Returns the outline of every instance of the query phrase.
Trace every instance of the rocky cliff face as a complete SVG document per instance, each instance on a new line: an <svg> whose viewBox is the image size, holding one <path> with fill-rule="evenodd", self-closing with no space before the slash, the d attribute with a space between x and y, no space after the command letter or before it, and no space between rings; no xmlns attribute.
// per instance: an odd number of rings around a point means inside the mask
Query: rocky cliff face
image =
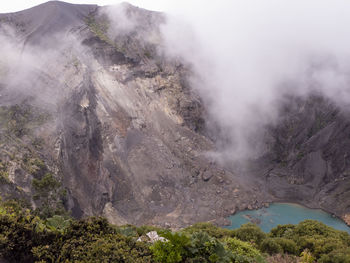
<svg viewBox="0 0 350 263"><path fill-rule="evenodd" d="M1 26L4 36L12 41L11 49L18 57L16 64L11 60L1 61L0 134L0 161L1 195L5 198L23 198L44 213L51 209L68 209L74 216L105 215L112 223L155 224L176 227L200 221L219 220L239 209L259 207L266 201L281 200L295 201L322 207L339 215L349 211L346 197L348 190L346 185L349 166L347 158L349 140L346 114L324 99L315 97L305 100L290 99L290 105L286 105L279 125L271 127L267 140L269 149L264 157L251 163L246 170L219 164L209 158L206 153L215 149L215 143L206 135L205 108L200 98L187 82L191 70L179 61L168 59L157 51L162 42L158 27L165 19L162 14L144 10L125 4L119 6L127 16L133 19L133 30L115 32L111 29L112 19L106 15L106 8L50 2L19 13L0 15Z"/></svg>
<svg viewBox="0 0 350 263"><path fill-rule="evenodd" d="M319 207L339 215L349 210L348 196L349 192L349 153L350 147L348 112L345 107L336 107L335 103L318 95L313 95L306 98L290 98L289 102L285 105L280 123L275 127L271 128L270 133L271 151L265 157L265 174L262 175L267 184L268 191L277 198L304 203L314 207Z"/></svg>
<svg viewBox="0 0 350 263"><path fill-rule="evenodd" d="M16 42L23 52L54 47L59 50L58 55L43 62L39 69L30 64L28 81L20 82L16 86L9 82L3 82L1 101L3 117L2 143L8 148L2 148L2 163L7 174L3 176L2 195L21 197L31 201L34 206L53 205L49 198L56 198L54 208L60 208L61 204L75 216L104 215L112 222L122 224L127 223L142 223L165 224L174 227L194 222L216 219L234 212L236 206L243 202L247 204L255 198L248 189L243 190L234 175L206 157L206 152L215 148L213 142L203 135L205 111L199 97L192 91L187 83L188 69L178 61L169 60L158 54L157 49L160 40L158 26L164 19L161 14L147 11L127 5L122 5L128 14L137 18L136 25L131 33L114 35L109 30L109 21L102 8L94 6L76 6L59 2L51 2L20 13L0 16L2 23L14 29ZM15 132L8 126L11 121L16 121ZM44 19L40 14L44 11L53 13ZM149 41L142 38L147 34L156 36ZM40 118L40 111L48 118ZM48 30L51 24L55 24L52 31ZM74 44L64 39L74 39ZM36 187L37 181L44 189ZM37 140L41 145L35 147ZM57 43L48 40L57 39ZM43 120L36 122L32 118ZM25 89L31 92L20 92Z"/></svg>

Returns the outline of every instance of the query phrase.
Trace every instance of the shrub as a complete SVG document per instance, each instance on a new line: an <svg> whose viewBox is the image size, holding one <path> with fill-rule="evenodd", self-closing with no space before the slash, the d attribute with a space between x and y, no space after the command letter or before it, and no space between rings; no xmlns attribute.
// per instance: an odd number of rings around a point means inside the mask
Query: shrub
<svg viewBox="0 0 350 263"><path fill-rule="evenodd" d="M46 231L42 221L37 217L31 215L29 209L21 208L18 204L15 206L7 206L3 207L0 217L0 256L11 262L34 262L34 257L31 252L33 248L42 244L52 243L57 234Z"/></svg>
<svg viewBox="0 0 350 263"><path fill-rule="evenodd" d="M320 263L350 263L350 249L348 248L346 249L338 249L334 250L328 254L326 255L322 255L320 259L317 261Z"/></svg>
<svg viewBox="0 0 350 263"><path fill-rule="evenodd" d="M324 224L314 220L306 220L296 225L290 225L278 226L270 231L270 236L279 238L279 243L286 252L297 255L307 249L316 259L320 258L324 255L328 254L335 250L349 247L350 243L350 235L345 232L336 230ZM297 245L294 253L294 246L291 242L286 243L286 239L292 241ZM281 243L282 238L284 239L283 243Z"/></svg>
<svg viewBox="0 0 350 263"><path fill-rule="evenodd" d="M274 238L274 241L282 247L284 253L293 254L295 255L298 254L299 248L296 243L292 240L285 238Z"/></svg>
<svg viewBox="0 0 350 263"><path fill-rule="evenodd" d="M27 205L14 201L0 202L0 258L4 258L10 262L156 262L173 263L177 262L188 263L224 263L228 262L241 263L266 263L264 252L274 256L268 258L268 262L289 263L295 262L312 263L316 260L320 263L350 263L350 252L349 235L345 232L338 231L315 221L307 220L295 226L279 226L271 231L269 235L265 234L255 225L247 224L236 230L221 230L210 224L197 224L180 232L173 232L169 230L149 226L137 227L130 225L119 227L109 224L105 218L93 217L83 220L74 220L64 216L56 215L43 219L36 216L29 210ZM136 241L139 236L156 229L159 234L164 237L166 241L158 241L153 244L142 241ZM295 256L285 255L281 253L289 253Z"/></svg>
<svg viewBox="0 0 350 263"><path fill-rule="evenodd" d="M305 250L301 253L300 262L301 263L312 263L316 260L315 259L312 254L311 252L306 249L307 250Z"/></svg>
<svg viewBox="0 0 350 263"><path fill-rule="evenodd" d="M261 250L269 254L276 254L284 252L282 246L278 243L276 239L270 238L266 238L268 239L263 240L260 246Z"/></svg>
<svg viewBox="0 0 350 263"><path fill-rule="evenodd" d="M279 225L276 227L272 229L271 228L270 235L272 237L276 237L291 238L294 231L296 227L296 225L288 224L284 225Z"/></svg>
<svg viewBox="0 0 350 263"><path fill-rule="evenodd" d="M147 246L146 246L141 242L137 242L127 237L117 234L109 234L107 235L95 235L88 239L69 239L64 241L59 254L59 259L63 261L76 262L128 262L132 263L143 262L151 262L151 254Z"/></svg>
<svg viewBox="0 0 350 263"><path fill-rule="evenodd" d="M71 220L64 217L60 215L54 215L53 217L46 219L45 224L45 226L49 229L53 231L59 231L63 233L63 231L69 227L71 223Z"/></svg>
<svg viewBox="0 0 350 263"><path fill-rule="evenodd" d="M266 262L260 251L255 248L250 244L246 242L239 240L235 238L226 238L224 241L226 245L226 248L233 254L234 262L242 263L259 262Z"/></svg>
<svg viewBox="0 0 350 263"><path fill-rule="evenodd" d="M190 258L201 260L200 262L218 262L222 263L227 262L231 262L232 254L229 250L226 250L224 244L214 237L209 236L208 233L200 231L201 232L194 232L191 236L190 254Z"/></svg>
<svg viewBox="0 0 350 263"><path fill-rule="evenodd" d="M44 177L41 179L33 179L32 182L33 187L37 193L40 197L46 197L49 193L49 192L54 190L61 186L60 185L60 184L54 177L51 173L46 173Z"/></svg>
<svg viewBox="0 0 350 263"><path fill-rule="evenodd" d="M93 217L85 220L74 221L68 225L55 241L52 243L35 247L32 251L36 259L49 262L55 261L64 262L137 262L151 262L152 255L147 244L143 242L136 242L133 238L124 236L118 233L114 227L108 223L106 219ZM61 224L62 220L58 220Z"/></svg>
<svg viewBox="0 0 350 263"><path fill-rule="evenodd" d="M240 240L250 242L258 245L266 238L266 234L257 226L256 225L251 223L248 223L241 226L241 227L236 230L234 230L234 236Z"/></svg>
<svg viewBox="0 0 350 263"><path fill-rule="evenodd" d="M190 234L192 234L200 231L205 232L210 236L218 238L229 237L233 236L234 231L232 230L226 229L219 227L215 226L211 223L197 223L193 225L184 229L185 230L181 231Z"/></svg>
<svg viewBox="0 0 350 263"><path fill-rule="evenodd" d="M299 257L293 256L294 255L282 254L274 254L276 255L269 256L267 259L268 262L271 263L300 263L299 261Z"/></svg>
<svg viewBox="0 0 350 263"><path fill-rule="evenodd" d="M153 244L150 248L153 253L155 260L159 262L166 263L174 263L179 262L189 254L187 249L190 244L190 240L185 234L177 233L173 233L169 232L162 235L168 241L158 241Z"/></svg>

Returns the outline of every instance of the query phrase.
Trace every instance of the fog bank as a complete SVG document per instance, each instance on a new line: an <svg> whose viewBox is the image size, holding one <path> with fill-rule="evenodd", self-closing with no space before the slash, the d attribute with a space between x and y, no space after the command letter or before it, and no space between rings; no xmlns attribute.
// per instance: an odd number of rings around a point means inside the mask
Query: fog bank
<svg viewBox="0 0 350 263"><path fill-rule="evenodd" d="M212 120L211 124L221 131L222 140L218 140L219 154L231 160L255 157L264 149L260 144L266 125L273 124L279 116L278 108L286 95L306 95L314 91L321 92L343 107L349 106L350 98L349 94L350 30L350 2L338 0L334 1L270 0L257 1L251 0L222 0L220 1L186 1L186 4L174 6L169 11L167 24L163 26L162 30L166 45L164 51L171 56L180 57L192 66L195 73L191 81L193 87L199 91L208 108Z"/></svg>

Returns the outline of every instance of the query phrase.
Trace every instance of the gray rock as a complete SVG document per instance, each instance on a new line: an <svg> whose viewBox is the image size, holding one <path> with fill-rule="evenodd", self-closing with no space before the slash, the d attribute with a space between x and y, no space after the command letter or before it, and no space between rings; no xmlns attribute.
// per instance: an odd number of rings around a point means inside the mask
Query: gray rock
<svg viewBox="0 0 350 263"><path fill-rule="evenodd" d="M201 176L203 180L204 181L208 181L212 178L213 174L211 172L207 170L207 171L202 172Z"/></svg>

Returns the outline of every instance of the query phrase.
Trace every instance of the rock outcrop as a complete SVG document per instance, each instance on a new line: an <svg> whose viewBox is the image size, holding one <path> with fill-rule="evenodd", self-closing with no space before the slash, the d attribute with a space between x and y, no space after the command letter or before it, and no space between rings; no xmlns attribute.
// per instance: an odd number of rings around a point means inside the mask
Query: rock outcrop
<svg viewBox="0 0 350 263"><path fill-rule="evenodd" d="M278 125L270 128L267 153L260 161L259 176L264 182L267 191L271 193L277 200L292 201L323 209L339 216L343 215L349 211L350 205L348 201L350 181L349 173L350 165L349 159L350 149L350 127L348 119L349 114L345 107L339 107L333 102L319 95L312 95L306 98L291 98L282 111L281 118Z"/></svg>

